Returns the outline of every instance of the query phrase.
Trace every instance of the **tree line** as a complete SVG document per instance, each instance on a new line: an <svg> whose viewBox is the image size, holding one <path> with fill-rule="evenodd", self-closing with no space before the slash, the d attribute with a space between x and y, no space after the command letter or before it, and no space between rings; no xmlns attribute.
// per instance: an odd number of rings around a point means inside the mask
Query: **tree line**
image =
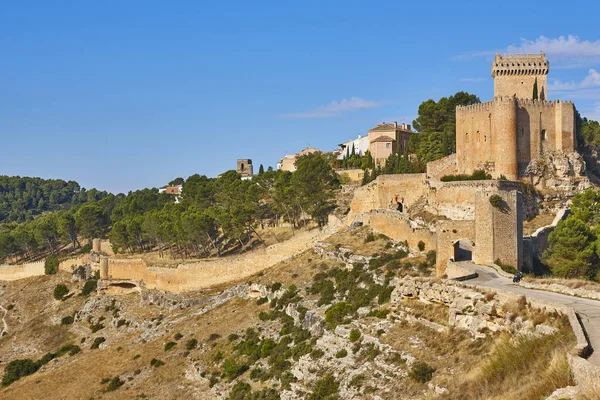
<svg viewBox="0 0 600 400"><path fill-rule="evenodd" d="M108 195L106 192L101 192L95 189L87 190L74 181L67 181L56 179L47 179L37 178L0 176L0 223L21 222L31 220L43 213L69 209L75 206L84 204L93 200L99 200Z"/></svg>

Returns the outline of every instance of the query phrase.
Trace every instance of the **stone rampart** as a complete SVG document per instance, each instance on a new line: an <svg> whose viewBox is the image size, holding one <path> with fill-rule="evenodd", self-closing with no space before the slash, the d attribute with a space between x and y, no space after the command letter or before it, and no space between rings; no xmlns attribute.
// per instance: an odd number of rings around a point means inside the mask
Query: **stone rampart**
<svg viewBox="0 0 600 400"><path fill-rule="evenodd" d="M175 268L149 267L143 259L113 258L107 258L107 279L130 281L143 281L146 288L163 290L177 293L181 292L198 290L233 281L246 278L304 251L313 248L315 244L334 233L342 227L342 222L331 215L329 224L324 229L315 229L298 233L287 241L270 246L266 249L258 249L244 255L204 260L191 263L181 263ZM101 278L105 274L101 273Z"/></svg>
<svg viewBox="0 0 600 400"><path fill-rule="evenodd" d="M373 230L378 233L381 233L397 241L407 241L410 249L418 249L418 243L422 241L425 245L426 250L436 249L436 237L435 232L430 231L428 227L420 225L410 219L407 215L394 210L373 210L365 215L366 220Z"/></svg>
<svg viewBox="0 0 600 400"><path fill-rule="evenodd" d="M0 265L0 281L11 281L26 278L37 276L45 275L44 260L39 262L30 263L18 265Z"/></svg>
<svg viewBox="0 0 600 400"><path fill-rule="evenodd" d="M454 175L458 173L456 157L456 154L453 154L446 157L427 163L426 172L427 178L434 179L439 179L444 176L449 175Z"/></svg>
<svg viewBox="0 0 600 400"><path fill-rule="evenodd" d="M475 242L475 221L463 221L443 220L437 222L436 230L437 234L436 251L436 275L441 276L447 273L450 278L450 272L446 271L446 267L450 259L454 259L455 255L455 248L457 241L465 240L471 243Z"/></svg>

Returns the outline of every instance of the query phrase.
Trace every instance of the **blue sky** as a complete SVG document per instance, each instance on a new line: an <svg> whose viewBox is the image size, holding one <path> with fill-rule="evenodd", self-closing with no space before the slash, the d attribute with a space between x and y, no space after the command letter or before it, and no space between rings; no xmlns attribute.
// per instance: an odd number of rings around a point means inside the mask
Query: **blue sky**
<svg viewBox="0 0 600 400"><path fill-rule="evenodd" d="M575 2L566 7L563 2L463 2L337 1L102 1L0 1L0 133L3 137L0 174L75 179L82 185L117 192L160 186L175 177L198 173L212 176L235 167L236 158L251 158L256 165L274 166L280 157L312 145L326 151L383 121L412 122L420 102L466 90L486 101L492 97L491 61L495 52L546 52L551 64L549 99L573 99L582 115L600 120L600 32L597 28L599 2Z"/></svg>

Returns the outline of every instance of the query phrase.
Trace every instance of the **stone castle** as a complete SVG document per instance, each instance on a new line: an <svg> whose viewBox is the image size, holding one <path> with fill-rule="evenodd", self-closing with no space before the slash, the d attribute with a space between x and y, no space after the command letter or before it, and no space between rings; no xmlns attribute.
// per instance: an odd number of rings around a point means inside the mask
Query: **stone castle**
<svg viewBox="0 0 600 400"><path fill-rule="evenodd" d="M494 80L494 101L456 108L456 164L458 172L470 174L475 170L486 170L495 178L503 176L513 181L528 175L528 167L532 161L556 152L571 153L575 151L575 107L571 101L548 101L547 76L550 66L543 53L536 55L496 55L492 65L492 76Z"/></svg>

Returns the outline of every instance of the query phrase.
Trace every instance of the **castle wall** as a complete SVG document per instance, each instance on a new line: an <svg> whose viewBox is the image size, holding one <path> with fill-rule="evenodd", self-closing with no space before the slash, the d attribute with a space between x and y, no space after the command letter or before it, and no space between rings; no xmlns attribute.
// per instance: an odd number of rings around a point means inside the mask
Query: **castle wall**
<svg viewBox="0 0 600 400"><path fill-rule="evenodd" d="M448 260L454 257L454 243L459 240L468 240L475 243L475 221L461 221L443 220L438 222L436 228L437 235L436 252L436 275L439 276L446 274L446 269L448 262Z"/></svg>
<svg viewBox="0 0 600 400"><path fill-rule="evenodd" d="M484 169L496 177L503 175L509 179L516 180L519 176L523 176L528 163L543 154L554 151L573 152L575 148L575 112L573 103L569 102L551 101L516 100L509 98L498 98L492 101L465 107L458 107L456 113L457 169L459 173L469 174L478 169Z"/></svg>
<svg viewBox="0 0 600 400"><path fill-rule="evenodd" d="M11 281L26 278L37 276L45 275L44 261L39 262L16 265L0 265L0 281Z"/></svg>
<svg viewBox="0 0 600 400"><path fill-rule="evenodd" d="M475 246L473 254L473 261L479 264L491 264L499 259L502 263L511 265L518 269L522 269L523 254L522 227L523 223L522 196L520 192L514 191L507 192L503 191L493 192L480 191L476 193L476 205ZM499 209L490 204L490 197L496 194L501 196L505 204Z"/></svg>
<svg viewBox="0 0 600 400"><path fill-rule="evenodd" d="M397 211L391 210L374 210L364 217L363 223L368 223L375 232L384 234L394 240L399 241L407 241L410 249L417 249L419 241L425 242L425 250L431 250L436 248L436 236L435 232L431 232L427 227L418 226L413 222L410 221L408 216Z"/></svg>
<svg viewBox="0 0 600 400"><path fill-rule="evenodd" d="M398 174L396 175L381 175L375 181L356 189L350 207L352 213L360 213L382 208L396 208L396 203L403 200L403 204L410 209L414 203L427 193L426 174ZM352 218L348 218L352 222Z"/></svg>
<svg viewBox="0 0 600 400"><path fill-rule="evenodd" d="M444 176L449 175L454 175L458 173L457 163L456 158L456 154L453 154L446 157L427 163L426 168L426 174L427 178L434 179L439 179Z"/></svg>
<svg viewBox="0 0 600 400"><path fill-rule="evenodd" d="M533 92L535 83L537 80L538 96L539 99L544 100L547 98L547 76L550 66L543 53L541 54L517 54L503 55L497 54L492 64L491 74L494 79L494 97L515 96L520 99L533 99Z"/></svg>

